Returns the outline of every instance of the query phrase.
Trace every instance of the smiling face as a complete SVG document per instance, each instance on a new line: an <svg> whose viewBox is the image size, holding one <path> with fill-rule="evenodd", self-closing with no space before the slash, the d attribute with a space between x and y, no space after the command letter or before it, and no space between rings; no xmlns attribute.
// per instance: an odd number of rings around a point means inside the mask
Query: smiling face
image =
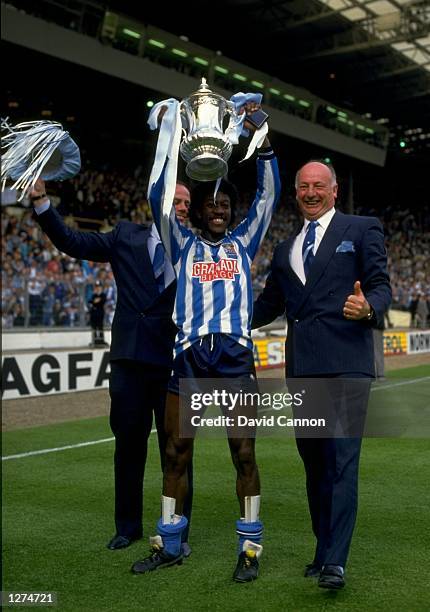
<svg viewBox="0 0 430 612"><path fill-rule="evenodd" d="M182 224L188 219L188 213L190 205L190 193L188 189L185 185L178 183L176 186L173 204L174 204L176 216L179 222Z"/></svg>
<svg viewBox="0 0 430 612"><path fill-rule="evenodd" d="M228 195L219 190L214 201L213 195L207 195L204 199L200 209L197 213L200 220L202 231L202 236L210 240L215 241L219 240L226 233L231 221L231 203L229 195Z"/></svg>
<svg viewBox="0 0 430 612"><path fill-rule="evenodd" d="M338 186L329 168L324 164L317 162L310 162L301 168L297 175L296 188L296 198L300 209L305 218L311 221L318 219L334 206L337 195Z"/></svg>

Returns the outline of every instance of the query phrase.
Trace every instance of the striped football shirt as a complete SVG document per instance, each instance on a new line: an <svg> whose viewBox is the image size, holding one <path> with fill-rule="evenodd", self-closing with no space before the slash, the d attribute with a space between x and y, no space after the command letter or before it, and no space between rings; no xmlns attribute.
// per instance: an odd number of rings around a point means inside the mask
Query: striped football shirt
<svg viewBox="0 0 430 612"><path fill-rule="evenodd" d="M267 231L279 197L280 187L278 164L272 151L266 151L257 157L257 193L246 217L234 230L230 231L216 243L209 242L177 222L172 202L166 204L166 210L160 210L164 185L164 170L157 182L152 185L149 198L154 219L160 234L164 238L166 250L171 253L172 262L177 278L177 292L173 316L178 329L175 345L175 355L179 354L205 335L213 333L226 333L241 344L252 349L251 332L250 328L253 303L251 264Z"/></svg>

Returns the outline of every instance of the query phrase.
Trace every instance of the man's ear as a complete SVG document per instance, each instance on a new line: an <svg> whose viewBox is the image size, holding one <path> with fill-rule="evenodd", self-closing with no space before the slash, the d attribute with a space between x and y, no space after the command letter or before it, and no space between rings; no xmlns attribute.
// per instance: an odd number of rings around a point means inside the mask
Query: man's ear
<svg viewBox="0 0 430 612"><path fill-rule="evenodd" d="M337 198L338 192L338 185L336 182L335 185L333 187L333 194L335 199Z"/></svg>

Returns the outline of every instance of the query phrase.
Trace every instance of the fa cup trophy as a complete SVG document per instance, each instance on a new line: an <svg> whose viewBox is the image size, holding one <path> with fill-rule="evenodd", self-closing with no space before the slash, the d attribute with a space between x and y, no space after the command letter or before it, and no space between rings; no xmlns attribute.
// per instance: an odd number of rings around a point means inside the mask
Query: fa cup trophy
<svg viewBox="0 0 430 612"><path fill-rule="evenodd" d="M151 130L159 129L157 147L148 185L148 198L153 187L159 180L164 171L165 188L162 198L162 206L169 210L174 196L174 187L176 183L178 158L180 154L186 163L186 173L192 179L198 181L217 181L227 175L228 168L227 163L231 155L233 146L238 144L240 135L248 135L249 130L244 128L245 119L255 128L245 156L241 161L248 159L256 148L261 147L268 130L267 119L268 115L260 109L250 114L245 113L246 104L261 105L262 94L238 92L228 100L211 90L208 86L205 78L202 78L199 89L180 102L174 98L161 101L152 107L148 120L148 124Z"/></svg>
<svg viewBox="0 0 430 612"><path fill-rule="evenodd" d="M180 145L180 153L186 164L186 173L192 179L199 181L213 181L227 174L227 162L230 158L235 140L232 136L237 130L242 121L242 117L237 114L234 103L213 92L208 86L205 78L202 79L199 89L181 102L180 109L183 129L185 133ZM230 118L225 128L226 117Z"/></svg>

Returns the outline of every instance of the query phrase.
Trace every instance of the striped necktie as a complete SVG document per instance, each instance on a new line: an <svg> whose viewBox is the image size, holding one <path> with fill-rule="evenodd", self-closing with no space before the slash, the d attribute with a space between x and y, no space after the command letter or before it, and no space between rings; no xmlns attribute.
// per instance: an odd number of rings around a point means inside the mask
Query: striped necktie
<svg viewBox="0 0 430 612"><path fill-rule="evenodd" d="M153 267L154 274L158 288L160 294L164 290L165 286L164 281L164 275L165 267L164 258L165 254L163 244L159 241L156 246L152 263Z"/></svg>
<svg viewBox="0 0 430 612"><path fill-rule="evenodd" d="M304 267L305 277L308 278L309 271L314 259L314 255L313 251L315 243L316 233L316 227L320 224L316 221L311 221L308 226L306 234L304 240L302 250L303 263Z"/></svg>

